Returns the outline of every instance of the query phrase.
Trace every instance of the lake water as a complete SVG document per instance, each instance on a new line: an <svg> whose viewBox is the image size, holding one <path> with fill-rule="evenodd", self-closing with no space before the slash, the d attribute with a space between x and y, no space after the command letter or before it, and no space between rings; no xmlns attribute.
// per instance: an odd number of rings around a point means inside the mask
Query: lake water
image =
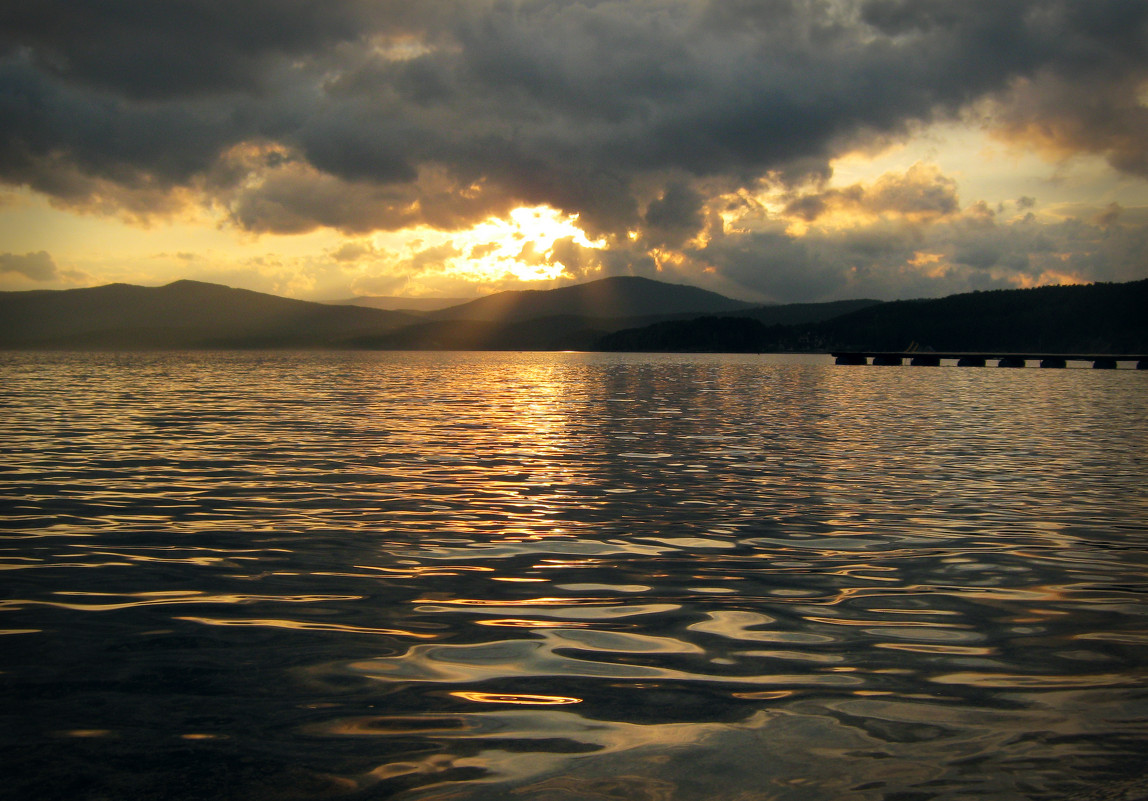
<svg viewBox="0 0 1148 801"><path fill-rule="evenodd" d="M0 540L1 797L77 801L155 799L329 799L682 801L1141 798L1148 747L1148 372L833 366L826 357L453 353L6 354L0 354L3 533Z"/></svg>

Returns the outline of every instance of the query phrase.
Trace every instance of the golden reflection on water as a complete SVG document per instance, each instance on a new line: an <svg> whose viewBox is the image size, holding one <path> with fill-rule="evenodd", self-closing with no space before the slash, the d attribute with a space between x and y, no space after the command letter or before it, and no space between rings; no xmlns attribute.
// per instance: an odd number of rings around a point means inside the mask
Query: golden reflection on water
<svg viewBox="0 0 1148 801"><path fill-rule="evenodd" d="M1077 371L849 370L807 359L516 354L59 355L4 376L0 396L18 399L3 425L14 514L0 556L11 589L0 603L13 643L0 666L28 720L74 745L121 743L114 760L36 746L77 774L108 762L147 765L155 742L172 741L235 777L234 797L271 797L271 776L308 776L316 783L297 797L345 797L370 792L407 801L525 798L833 799L1058 797L1143 758L1148 714L1145 535L1148 406L1141 375ZM176 765L142 789L155 795L187 766Z"/></svg>
<svg viewBox="0 0 1148 801"><path fill-rule="evenodd" d="M488 693L468 691L456 691L450 693L451 696L478 703L540 706L577 704L583 701L579 698L560 696L534 695L516 694L518 695Z"/></svg>
<svg viewBox="0 0 1148 801"><path fill-rule="evenodd" d="M392 636L419 639L434 639L437 635L390 628L375 628L343 624L283 619L210 618L206 617L185 616L172 619L214 626L244 626L289 629L304 631L319 631Z"/></svg>
<svg viewBox="0 0 1148 801"><path fill-rule="evenodd" d="M579 622L568 620L555 620L523 619L504 618L500 619L476 620L476 625L500 627L523 628L523 629L544 628L588 627L594 624L587 622Z"/></svg>

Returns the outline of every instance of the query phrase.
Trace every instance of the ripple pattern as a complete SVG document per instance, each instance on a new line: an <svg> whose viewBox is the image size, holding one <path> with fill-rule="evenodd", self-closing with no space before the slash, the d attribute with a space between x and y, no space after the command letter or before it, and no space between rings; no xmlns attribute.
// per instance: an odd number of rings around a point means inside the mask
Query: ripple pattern
<svg viewBox="0 0 1148 801"><path fill-rule="evenodd" d="M840 368L819 357L367 353L0 354L3 531L0 538L3 740L16 797L36 798L771 799L1050 799L1135 792L1148 748L1148 376L1135 371Z"/></svg>

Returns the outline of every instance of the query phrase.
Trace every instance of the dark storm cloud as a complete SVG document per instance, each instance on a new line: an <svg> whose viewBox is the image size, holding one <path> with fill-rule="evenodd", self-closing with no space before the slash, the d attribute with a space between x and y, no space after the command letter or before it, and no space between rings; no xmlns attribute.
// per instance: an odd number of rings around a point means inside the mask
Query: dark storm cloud
<svg viewBox="0 0 1148 801"><path fill-rule="evenodd" d="M59 271L52 257L47 252L41 251L21 255L10 253L0 253L0 273L14 273L36 282L47 282L58 277Z"/></svg>
<svg viewBox="0 0 1148 801"><path fill-rule="evenodd" d="M650 202L644 216L646 238L654 245L679 247L687 240L697 235L706 222L703 213L704 198L690 187L682 182L670 182L662 196Z"/></svg>
<svg viewBox="0 0 1148 801"><path fill-rule="evenodd" d="M153 100L232 91L247 92L263 88L269 63L284 58L307 57L341 42L355 40L376 19L389 12L398 17L393 4L360 0L250 0L223 3L212 0L119 0L113 3L96 0L6 0L0 11L0 48L30 52L41 70L73 83L107 89L120 96Z"/></svg>
<svg viewBox="0 0 1148 801"><path fill-rule="evenodd" d="M235 106L229 101L196 100L179 103L135 103L104 91L89 90L54 79L37 69L25 52L0 62L0 171L6 181L28 185L51 196L76 201L94 193L92 181L107 180L127 191L150 183L169 187L190 184L213 164L224 148L231 144L238 128L246 138L255 132L235 121Z"/></svg>
<svg viewBox="0 0 1148 801"><path fill-rule="evenodd" d="M1148 170L1141 88L1148 73L1148 5L1141 0L857 0L598 1L516 0L426 0L418 3L357 0L198 0L99 2L95 0L9 0L0 11L0 177L82 206L181 187L203 192L226 207L234 223L258 231L300 231L320 224L357 232L425 222L442 227L464 226L516 203L544 203L578 214L591 234L641 229L663 243L684 241L700 218L697 181L745 187L766 176L782 182L825 177L833 155L874 138L896 139L919 125L993 100L995 117L1013 137L1044 136L1044 147L1101 152L1118 168L1142 175ZM280 160L235 161L235 149L271 144ZM427 194L427 175L434 175L439 195ZM946 214L944 186L933 199ZM813 197L803 213L819 213Z"/></svg>

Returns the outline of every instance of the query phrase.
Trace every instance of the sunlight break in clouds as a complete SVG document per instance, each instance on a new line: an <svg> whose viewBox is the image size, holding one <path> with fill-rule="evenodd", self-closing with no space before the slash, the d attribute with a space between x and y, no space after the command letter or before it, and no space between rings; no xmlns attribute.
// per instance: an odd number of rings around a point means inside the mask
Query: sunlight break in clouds
<svg viewBox="0 0 1148 801"><path fill-rule="evenodd" d="M354 273L352 288L356 295L405 295L416 297L457 294L466 295L532 285L550 286L554 281L579 276L591 265L595 265L599 249L605 247L605 240L589 240L577 225L577 218L544 206L513 209L505 219L490 218L464 231L445 232L427 228L385 236L396 248L381 247L375 242L347 242L329 255L337 261L349 264Z"/></svg>
<svg viewBox="0 0 1148 801"><path fill-rule="evenodd" d="M498 282L510 277L524 282L550 280L558 278L574 269L576 265L564 263L558 250L559 240L566 240L567 250L571 244L584 249L599 249L606 246L605 239L590 240L577 225L577 215L564 215L549 207L517 208L509 213L509 219L491 219L467 231L452 235L452 240L464 255L452 265L454 275L471 277L478 282Z"/></svg>

